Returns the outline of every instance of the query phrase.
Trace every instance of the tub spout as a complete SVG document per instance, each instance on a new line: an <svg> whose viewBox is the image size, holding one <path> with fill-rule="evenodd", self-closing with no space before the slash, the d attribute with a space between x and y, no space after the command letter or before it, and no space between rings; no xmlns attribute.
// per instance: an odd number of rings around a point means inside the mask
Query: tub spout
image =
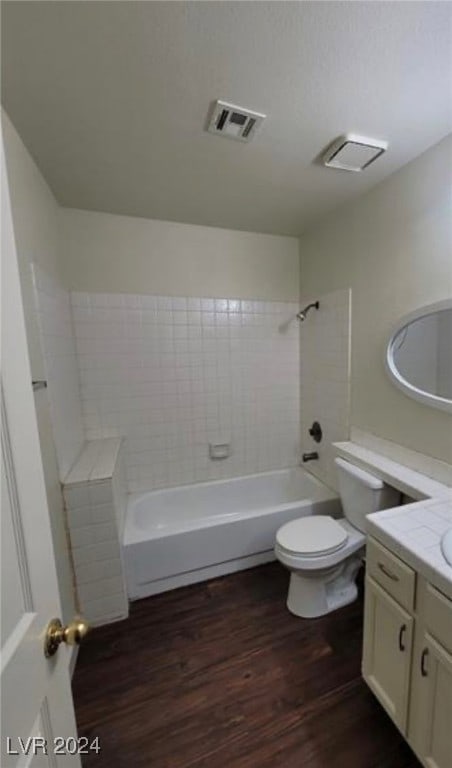
<svg viewBox="0 0 452 768"><path fill-rule="evenodd" d="M319 457L317 452L310 452L306 453L302 453L302 461L305 463L309 461L316 460L318 460Z"/></svg>

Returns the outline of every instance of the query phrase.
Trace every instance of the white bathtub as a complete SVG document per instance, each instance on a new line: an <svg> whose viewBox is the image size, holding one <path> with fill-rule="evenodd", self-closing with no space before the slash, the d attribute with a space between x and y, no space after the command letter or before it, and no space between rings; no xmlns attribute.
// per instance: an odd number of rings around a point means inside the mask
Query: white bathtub
<svg viewBox="0 0 452 768"><path fill-rule="evenodd" d="M135 599L249 567L275 559L273 550L276 531L284 523L295 518L315 514L328 514L336 516L341 512L338 496L314 477L299 467L231 479L184 486L130 496L124 532L124 558L129 597Z"/></svg>

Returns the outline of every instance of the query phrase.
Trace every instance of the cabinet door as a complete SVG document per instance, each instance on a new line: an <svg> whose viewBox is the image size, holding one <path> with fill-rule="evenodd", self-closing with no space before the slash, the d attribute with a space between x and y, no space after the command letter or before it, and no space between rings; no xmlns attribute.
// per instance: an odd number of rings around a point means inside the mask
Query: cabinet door
<svg viewBox="0 0 452 768"><path fill-rule="evenodd" d="M424 721L420 730L418 745L419 755L425 766L429 768L452 768L452 656L427 633L425 633L419 655L416 659L416 665L413 670L413 677L418 676L418 684L415 688L417 700L416 707L424 715Z"/></svg>
<svg viewBox="0 0 452 768"><path fill-rule="evenodd" d="M413 618L380 587L369 576L366 580L363 656L363 677L382 705L402 732L406 733L413 632Z"/></svg>

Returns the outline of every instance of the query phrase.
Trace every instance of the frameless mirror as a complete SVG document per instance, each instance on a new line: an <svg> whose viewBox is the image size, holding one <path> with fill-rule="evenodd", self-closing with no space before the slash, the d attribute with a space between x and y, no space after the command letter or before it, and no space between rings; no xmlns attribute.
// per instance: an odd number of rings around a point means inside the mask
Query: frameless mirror
<svg viewBox="0 0 452 768"><path fill-rule="evenodd" d="M452 300L446 300L420 309L402 319L390 337L386 352L386 364L388 372L393 382L409 396L438 408L452 412Z"/></svg>

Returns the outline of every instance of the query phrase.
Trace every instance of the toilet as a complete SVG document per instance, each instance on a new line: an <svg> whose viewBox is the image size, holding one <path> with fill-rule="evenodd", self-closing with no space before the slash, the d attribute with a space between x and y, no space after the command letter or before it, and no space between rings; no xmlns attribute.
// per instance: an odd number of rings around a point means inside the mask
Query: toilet
<svg viewBox="0 0 452 768"><path fill-rule="evenodd" d="M382 480L340 458L335 458L338 476L339 490L344 516L338 519L322 515L315 515L294 520L282 526L276 534L275 553L278 560L290 570L291 574L287 602L288 611L299 617L310 618L322 616L350 603L357 598L356 575L362 563L366 540L366 516L376 511L396 506L400 503L400 495L398 491L384 484Z"/></svg>

